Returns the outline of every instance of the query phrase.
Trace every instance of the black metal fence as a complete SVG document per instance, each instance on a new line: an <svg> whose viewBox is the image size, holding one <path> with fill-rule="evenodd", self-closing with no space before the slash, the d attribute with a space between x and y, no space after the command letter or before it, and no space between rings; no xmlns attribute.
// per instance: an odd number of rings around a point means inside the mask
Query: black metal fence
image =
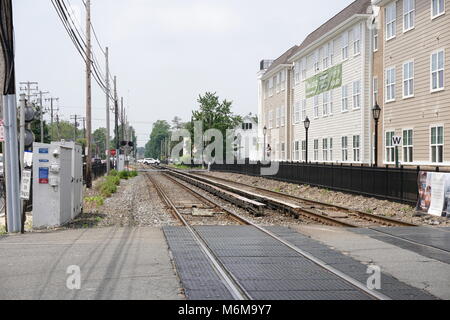
<svg viewBox="0 0 450 320"><path fill-rule="evenodd" d="M323 164L280 162L279 169L275 175L263 177L298 184L304 184L333 190L353 193L368 196L414 204L418 201L418 176L420 169L395 168L346 165L337 165ZM251 164L247 162L244 164L215 164L211 166L211 170L243 174L248 175L257 176L261 176L261 170L264 166L259 163Z"/></svg>
<svg viewBox="0 0 450 320"><path fill-rule="evenodd" d="M107 165L105 164L92 164L92 179L95 180L99 178L104 176L107 172ZM86 180L86 165L84 165L83 172L83 176L85 182Z"/></svg>

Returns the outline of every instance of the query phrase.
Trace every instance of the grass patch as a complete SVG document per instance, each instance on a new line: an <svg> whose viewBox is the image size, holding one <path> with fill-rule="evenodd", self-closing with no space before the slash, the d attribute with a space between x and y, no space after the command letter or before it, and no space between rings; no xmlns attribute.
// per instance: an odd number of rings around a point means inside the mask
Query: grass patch
<svg viewBox="0 0 450 320"><path fill-rule="evenodd" d="M0 225L0 237L2 235L6 235L7 234L6 231L6 227L2 225L1 227Z"/></svg>
<svg viewBox="0 0 450 320"><path fill-rule="evenodd" d="M109 174L109 176L118 176L119 172L116 170L111 170Z"/></svg>
<svg viewBox="0 0 450 320"><path fill-rule="evenodd" d="M104 205L104 201L105 199L101 196L98 196L94 197L89 197L85 199L87 203L92 203L96 205L96 207L100 207Z"/></svg>

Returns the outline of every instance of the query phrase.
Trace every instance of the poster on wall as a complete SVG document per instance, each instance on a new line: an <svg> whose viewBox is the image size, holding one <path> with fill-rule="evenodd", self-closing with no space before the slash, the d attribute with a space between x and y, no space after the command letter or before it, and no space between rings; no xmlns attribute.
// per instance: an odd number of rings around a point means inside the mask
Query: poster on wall
<svg viewBox="0 0 450 320"><path fill-rule="evenodd" d="M446 173L428 172L420 172L418 184L419 190L419 198L417 208L419 212L436 216L445 217L450 217L450 174Z"/></svg>

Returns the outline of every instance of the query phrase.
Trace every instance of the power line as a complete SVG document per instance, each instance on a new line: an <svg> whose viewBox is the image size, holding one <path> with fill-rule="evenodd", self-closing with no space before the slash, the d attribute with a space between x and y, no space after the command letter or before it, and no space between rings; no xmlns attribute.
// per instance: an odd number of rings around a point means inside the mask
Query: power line
<svg viewBox="0 0 450 320"><path fill-rule="evenodd" d="M66 3L62 0L51 0L54 7L65 29L80 55L86 64L88 59L85 49L86 47L86 43L82 36L80 31L72 17L68 11ZM95 54L89 58L93 66L93 75L94 79L100 87L106 94L106 86L103 81L99 71L100 68L96 62ZM114 98L109 94L111 100L114 101Z"/></svg>

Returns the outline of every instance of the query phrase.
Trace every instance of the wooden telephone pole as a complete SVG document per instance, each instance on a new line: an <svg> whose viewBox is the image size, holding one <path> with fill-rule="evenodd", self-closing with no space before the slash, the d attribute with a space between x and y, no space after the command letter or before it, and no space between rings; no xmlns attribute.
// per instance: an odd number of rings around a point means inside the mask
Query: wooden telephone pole
<svg viewBox="0 0 450 320"><path fill-rule="evenodd" d="M86 0L86 63L86 137L85 135L87 148L86 155L87 155L86 162L86 186L91 189L92 185L92 159L91 136L92 128L91 124L92 102L92 86L91 82L92 70L92 62L91 39L91 0Z"/></svg>

